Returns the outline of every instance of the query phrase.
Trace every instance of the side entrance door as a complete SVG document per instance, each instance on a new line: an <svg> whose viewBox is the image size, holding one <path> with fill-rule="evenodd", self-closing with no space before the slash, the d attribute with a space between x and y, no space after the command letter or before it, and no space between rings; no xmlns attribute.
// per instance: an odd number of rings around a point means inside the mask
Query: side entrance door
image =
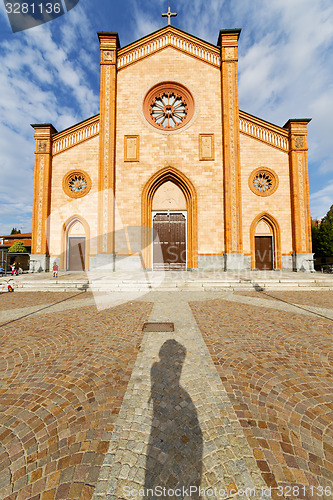
<svg viewBox="0 0 333 500"><path fill-rule="evenodd" d="M256 269L263 270L273 270L273 251L272 236L255 236L255 255Z"/></svg>
<svg viewBox="0 0 333 500"><path fill-rule="evenodd" d="M166 212L164 213L158 213L153 216L153 234L158 235L159 241L155 237L153 244L153 269L158 270L186 270L186 216L182 213Z"/></svg>
<svg viewBox="0 0 333 500"><path fill-rule="evenodd" d="M85 270L85 237L68 237L68 270L75 271L80 271Z"/></svg>

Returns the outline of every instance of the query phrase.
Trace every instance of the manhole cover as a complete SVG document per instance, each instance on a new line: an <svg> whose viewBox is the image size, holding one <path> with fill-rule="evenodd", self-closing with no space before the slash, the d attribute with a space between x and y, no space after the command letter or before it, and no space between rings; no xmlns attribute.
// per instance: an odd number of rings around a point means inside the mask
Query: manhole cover
<svg viewBox="0 0 333 500"><path fill-rule="evenodd" d="M143 326L142 331L145 332L173 332L174 330L174 323L168 322L145 322Z"/></svg>

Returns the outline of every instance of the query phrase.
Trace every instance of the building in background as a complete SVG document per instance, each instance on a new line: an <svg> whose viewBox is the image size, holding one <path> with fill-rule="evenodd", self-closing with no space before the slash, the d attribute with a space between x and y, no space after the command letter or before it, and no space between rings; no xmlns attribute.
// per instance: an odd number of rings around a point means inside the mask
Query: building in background
<svg viewBox="0 0 333 500"><path fill-rule="evenodd" d="M20 266L23 271L29 270L30 260L32 233L19 233L17 234L13 234L0 236L0 266L5 270L10 271L10 265L14 263L14 261L18 259ZM9 248L13 246L15 242L19 242L18 241L22 242L27 252L21 253L8 253Z"/></svg>
<svg viewBox="0 0 333 500"><path fill-rule="evenodd" d="M117 33L99 31L101 75L99 114L60 132L50 124L33 124L36 140L32 246L32 259L39 269L47 269L56 260L64 270L107 268L114 269L219 269L223 270L260 269L313 270L307 158L307 119L289 119L282 128L239 110L237 52L240 30L220 30L216 46L169 25L121 49Z"/></svg>

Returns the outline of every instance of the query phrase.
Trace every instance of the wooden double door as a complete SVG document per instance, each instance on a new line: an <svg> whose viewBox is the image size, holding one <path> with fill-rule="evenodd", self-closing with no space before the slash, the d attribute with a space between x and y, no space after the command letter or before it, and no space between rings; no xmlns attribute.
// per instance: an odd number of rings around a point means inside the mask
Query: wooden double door
<svg viewBox="0 0 333 500"><path fill-rule="evenodd" d="M85 270L85 237L68 237L68 270L73 271L81 271Z"/></svg>
<svg viewBox="0 0 333 500"><path fill-rule="evenodd" d="M273 236L255 236L255 257L256 269L263 270L272 270L274 265L273 260Z"/></svg>
<svg viewBox="0 0 333 500"><path fill-rule="evenodd" d="M184 213L176 212L161 212L153 215L153 269L158 270L186 270L187 261L186 260L186 216Z"/></svg>

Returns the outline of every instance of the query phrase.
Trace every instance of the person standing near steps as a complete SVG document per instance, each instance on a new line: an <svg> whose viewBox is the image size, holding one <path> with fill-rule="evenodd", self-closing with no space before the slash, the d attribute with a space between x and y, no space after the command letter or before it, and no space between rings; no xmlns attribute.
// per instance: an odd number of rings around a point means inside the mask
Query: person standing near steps
<svg viewBox="0 0 333 500"><path fill-rule="evenodd" d="M53 264L53 277L55 277L55 279L58 275L58 266L55 261Z"/></svg>

